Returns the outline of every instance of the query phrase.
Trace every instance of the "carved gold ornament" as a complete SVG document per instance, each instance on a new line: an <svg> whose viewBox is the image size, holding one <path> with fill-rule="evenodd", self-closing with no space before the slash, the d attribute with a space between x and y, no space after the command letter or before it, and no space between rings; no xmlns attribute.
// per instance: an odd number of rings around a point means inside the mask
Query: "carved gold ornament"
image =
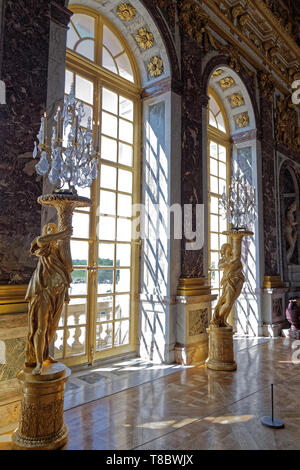
<svg viewBox="0 0 300 470"><path fill-rule="evenodd" d="M148 66L148 72L151 77L156 77L160 76L163 72L163 62L161 58L156 56L155 56L151 58L149 63Z"/></svg>
<svg viewBox="0 0 300 470"><path fill-rule="evenodd" d="M220 76L223 72L223 70L222 69L218 69L216 70L212 73L212 77L214 78Z"/></svg>
<svg viewBox="0 0 300 470"><path fill-rule="evenodd" d="M235 83L234 79L231 77L226 77L220 80L220 84L221 88L226 89L227 89L233 86Z"/></svg>
<svg viewBox="0 0 300 470"><path fill-rule="evenodd" d="M139 28L139 29L136 36L136 40L139 45L142 49L150 49L153 45L154 41L154 37L152 33L146 30L148 29L144 28Z"/></svg>
<svg viewBox="0 0 300 470"><path fill-rule="evenodd" d="M126 21L130 21L134 19L136 15L136 9L130 4L127 3L123 3L119 5L117 9L117 14L121 20Z"/></svg>
<svg viewBox="0 0 300 470"><path fill-rule="evenodd" d="M238 107L243 105L244 104L244 100L243 96L238 93L232 94L230 98L232 107Z"/></svg>
<svg viewBox="0 0 300 470"><path fill-rule="evenodd" d="M249 124L249 117L248 113L244 112L246 113L241 113L241 114L237 116L236 120L236 124L237 124L239 128L247 127Z"/></svg>

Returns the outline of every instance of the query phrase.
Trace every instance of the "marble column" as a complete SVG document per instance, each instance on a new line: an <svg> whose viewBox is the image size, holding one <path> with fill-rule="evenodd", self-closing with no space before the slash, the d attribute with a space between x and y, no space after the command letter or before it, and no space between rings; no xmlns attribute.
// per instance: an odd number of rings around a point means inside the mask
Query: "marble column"
<svg viewBox="0 0 300 470"><path fill-rule="evenodd" d="M183 91L182 102L182 203L183 209L186 204L192 205L193 221L193 230L196 230L196 206L206 202L206 161L207 155L206 120L208 97L203 95L200 85L202 70L202 49L195 41L183 34L181 45ZM188 364L205 361L208 354L208 338L206 330L210 321L211 311L211 302L215 297L211 296L210 288L207 284L207 271L205 250L207 241L207 234L204 232L204 246L194 250L190 248L189 243L184 234L182 239L181 273L177 293L177 304L176 333L177 343L175 349L176 362L184 364ZM207 207L205 206L203 212L204 218L201 222L202 228L207 226Z"/></svg>
<svg viewBox="0 0 300 470"><path fill-rule="evenodd" d="M264 267L265 265L262 305L263 334L266 336L279 336L283 325L284 325L285 293L284 286L279 274L278 257L278 235L277 218L276 195L275 153L275 144L273 128L273 107L272 100L262 94L260 95L261 128L261 148L262 170L263 207L264 247Z"/></svg>

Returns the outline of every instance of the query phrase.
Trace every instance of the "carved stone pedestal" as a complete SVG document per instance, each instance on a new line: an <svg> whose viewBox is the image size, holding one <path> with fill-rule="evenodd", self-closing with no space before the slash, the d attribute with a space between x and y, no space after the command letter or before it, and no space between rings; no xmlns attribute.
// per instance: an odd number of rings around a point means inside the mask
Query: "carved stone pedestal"
<svg viewBox="0 0 300 470"><path fill-rule="evenodd" d="M68 437L68 427L63 423L64 391L65 383L68 379L70 375L70 371L67 367L60 363L44 365L41 375L32 376L32 368L25 368L18 374L18 378L21 383L23 396L22 402L21 417L18 428L14 431L13 438L13 448L21 450L53 450L61 448L66 444Z"/></svg>
<svg viewBox="0 0 300 470"><path fill-rule="evenodd" d="M211 288L207 285L205 277L197 279L180 279L178 290L178 295L176 299L177 303L176 332L177 342L175 346L175 359L177 363L185 365L200 363L205 363L208 356L208 336L206 330L209 324L211 315L211 302L216 299L216 295L211 295Z"/></svg>
<svg viewBox="0 0 300 470"><path fill-rule="evenodd" d="M232 327L211 327L207 329L209 336L209 356L207 362L207 367L210 369L222 371L233 371L237 369L237 365L234 359L233 342L233 331Z"/></svg>

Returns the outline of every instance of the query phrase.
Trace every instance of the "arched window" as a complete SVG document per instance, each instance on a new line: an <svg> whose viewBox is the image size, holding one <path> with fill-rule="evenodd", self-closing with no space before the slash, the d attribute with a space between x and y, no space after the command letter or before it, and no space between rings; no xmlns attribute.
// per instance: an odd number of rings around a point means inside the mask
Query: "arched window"
<svg viewBox="0 0 300 470"><path fill-rule="evenodd" d="M224 218L219 206L219 201L224 191L227 191L230 177L230 140L229 127L225 111L221 102L218 96L213 89L209 88L208 129L208 207L209 239L208 261L210 270L210 281L213 295L217 294L219 296L221 290L220 283L222 274L218 268L220 256L220 249L222 245L227 242L227 237L221 234L227 229L227 222Z"/></svg>
<svg viewBox="0 0 300 470"><path fill-rule="evenodd" d="M70 365L88 362L108 356L136 350L135 340L137 309L135 294L137 290L138 270L138 244L132 241L132 204L139 202L139 151L140 119L140 80L135 61L123 37L103 16L85 7L71 6L73 13L67 39L67 44L65 92L67 96L73 83L76 98L84 103L86 118L91 117L94 122L99 124L99 132L94 136L100 151L99 176L91 189L80 190L78 194L91 197L94 203L91 209L75 211L73 222L73 234L71 245L74 270L72 274L73 281L70 290L70 303L66 306L57 333L55 344L55 357L63 359Z"/></svg>

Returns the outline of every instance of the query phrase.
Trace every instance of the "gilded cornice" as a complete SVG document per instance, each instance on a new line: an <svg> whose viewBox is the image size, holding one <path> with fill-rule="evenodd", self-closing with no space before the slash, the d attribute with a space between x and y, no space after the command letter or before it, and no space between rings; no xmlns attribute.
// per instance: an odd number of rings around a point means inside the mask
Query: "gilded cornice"
<svg viewBox="0 0 300 470"><path fill-rule="evenodd" d="M201 5L206 7L204 11L196 0L155 0L157 6L168 10L173 22L177 12L178 22L180 29L195 39L203 48L207 52L212 49L221 51L230 57L232 68L238 71L241 65L247 72L249 76L254 75L239 58L244 57L255 69L265 73L269 73L266 66L276 74L278 78L273 77L275 86L284 93L291 88L291 83L299 77L300 49L293 38L289 35L280 22L272 13L263 0L248 0L242 4L233 0L202 0ZM271 31L274 39L267 35L265 39L252 31L256 25L252 17L257 17L259 11L260 25L262 30ZM289 46L290 57L281 59L282 48L278 46L280 42ZM211 34L212 30L230 44L224 46ZM207 9L219 18L223 25L212 18ZM254 54L249 53L250 49Z"/></svg>

